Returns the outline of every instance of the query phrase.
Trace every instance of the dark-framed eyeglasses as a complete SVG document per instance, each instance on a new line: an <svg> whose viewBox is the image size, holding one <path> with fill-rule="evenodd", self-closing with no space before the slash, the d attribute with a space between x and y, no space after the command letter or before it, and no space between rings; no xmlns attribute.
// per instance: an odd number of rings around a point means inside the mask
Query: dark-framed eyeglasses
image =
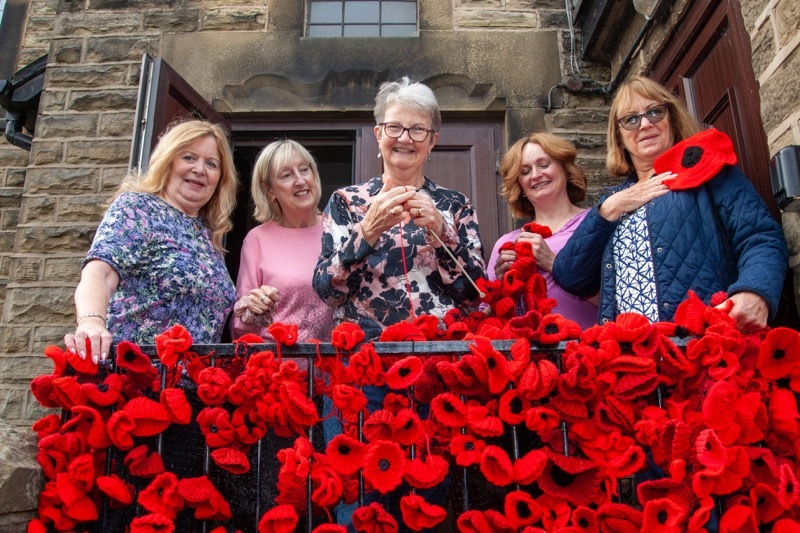
<svg viewBox="0 0 800 533"><path fill-rule="evenodd" d="M378 125L382 126L385 134L391 138L399 138L407 131L412 141L419 142L426 140L430 133L434 132L434 130L419 126L403 127L402 124L391 122L385 122Z"/></svg>
<svg viewBox="0 0 800 533"><path fill-rule="evenodd" d="M668 104L659 104L651 107L642 113L634 113L626 115L617 120L619 125L626 130L631 131L635 130L639 128L643 117L646 117L650 123L654 124L659 122L665 118L668 110Z"/></svg>

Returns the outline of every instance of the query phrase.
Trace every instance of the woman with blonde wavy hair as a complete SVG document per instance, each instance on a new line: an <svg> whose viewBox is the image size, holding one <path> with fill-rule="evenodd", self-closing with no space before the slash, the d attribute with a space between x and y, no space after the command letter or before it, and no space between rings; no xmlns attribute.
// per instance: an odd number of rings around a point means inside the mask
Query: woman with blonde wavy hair
<svg viewBox="0 0 800 533"><path fill-rule="evenodd" d="M223 238L232 227L230 215L234 207L238 180L226 131L220 126L200 119L173 124L161 138L150 159L150 166L144 175L126 177L105 214L83 265L81 280L75 292L77 327L75 333L64 336L67 349L95 362L107 357L112 342L127 340L139 343L152 343L155 336L177 323L186 327L196 343L216 343L220 341L225 322L234 302L235 290L223 259Z"/></svg>

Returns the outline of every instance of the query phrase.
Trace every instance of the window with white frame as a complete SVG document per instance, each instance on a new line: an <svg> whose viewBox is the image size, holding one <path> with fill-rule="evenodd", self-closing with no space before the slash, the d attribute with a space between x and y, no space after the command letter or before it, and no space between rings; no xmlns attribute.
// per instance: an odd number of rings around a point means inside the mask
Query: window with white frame
<svg viewBox="0 0 800 533"><path fill-rule="evenodd" d="M412 37L417 35L417 0L307 0L307 15L306 36L311 37Z"/></svg>

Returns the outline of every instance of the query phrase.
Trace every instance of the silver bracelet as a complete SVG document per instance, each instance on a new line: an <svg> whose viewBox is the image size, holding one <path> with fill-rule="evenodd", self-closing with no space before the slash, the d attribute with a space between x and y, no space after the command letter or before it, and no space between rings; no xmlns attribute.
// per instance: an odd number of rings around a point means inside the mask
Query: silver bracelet
<svg viewBox="0 0 800 533"><path fill-rule="evenodd" d="M105 323L106 319L102 314L91 312L81 315L77 320L77 324L80 324L82 320L86 319L87 318L94 318L92 317L101 318Z"/></svg>

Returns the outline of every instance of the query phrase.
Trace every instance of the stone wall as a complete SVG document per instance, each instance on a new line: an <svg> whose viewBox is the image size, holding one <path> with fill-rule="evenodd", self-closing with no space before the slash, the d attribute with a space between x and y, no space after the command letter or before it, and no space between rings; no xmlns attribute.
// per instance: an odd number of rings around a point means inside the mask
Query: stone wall
<svg viewBox="0 0 800 533"><path fill-rule="evenodd" d="M768 1L742 0L742 11L745 24L751 38L754 70L760 86L761 112L771 156L788 145L800 145L800 3L792 0L772 0ZM800 213L782 213L782 221L790 253L789 263L795 274L795 297L800 309Z"/></svg>

